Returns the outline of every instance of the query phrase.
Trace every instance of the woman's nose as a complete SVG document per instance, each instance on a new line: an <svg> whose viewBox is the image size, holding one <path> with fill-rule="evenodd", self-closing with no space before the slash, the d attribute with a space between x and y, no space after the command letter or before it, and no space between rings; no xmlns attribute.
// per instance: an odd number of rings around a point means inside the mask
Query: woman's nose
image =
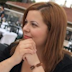
<svg viewBox="0 0 72 72"><path fill-rule="evenodd" d="M23 31L29 32L29 24L27 24L23 27Z"/></svg>

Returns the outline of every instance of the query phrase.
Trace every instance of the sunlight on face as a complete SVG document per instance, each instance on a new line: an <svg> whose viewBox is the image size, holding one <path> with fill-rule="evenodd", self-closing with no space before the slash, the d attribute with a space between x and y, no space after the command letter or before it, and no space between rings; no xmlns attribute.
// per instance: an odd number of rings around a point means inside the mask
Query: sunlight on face
<svg viewBox="0 0 72 72"><path fill-rule="evenodd" d="M29 11L25 21L25 26L23 27L24 37L27 38L32 38L35 42L37 46L44 46L47 38L47 33L48 31L47 26L43 21L42 16L40 12L41 11L32 10L30 11Z"/></svg>

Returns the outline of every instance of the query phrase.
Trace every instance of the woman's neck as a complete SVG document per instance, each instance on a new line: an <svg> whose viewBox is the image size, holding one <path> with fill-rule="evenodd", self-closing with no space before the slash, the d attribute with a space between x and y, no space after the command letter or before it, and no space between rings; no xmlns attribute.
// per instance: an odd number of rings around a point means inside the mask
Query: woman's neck
<svg viewBox="0 0 72 72"><path fill-rule="evenodd" d="M43 47L37 47L37 54L39 58L40 61L43 62L43 58L42 60L43 56Z"/></svg>

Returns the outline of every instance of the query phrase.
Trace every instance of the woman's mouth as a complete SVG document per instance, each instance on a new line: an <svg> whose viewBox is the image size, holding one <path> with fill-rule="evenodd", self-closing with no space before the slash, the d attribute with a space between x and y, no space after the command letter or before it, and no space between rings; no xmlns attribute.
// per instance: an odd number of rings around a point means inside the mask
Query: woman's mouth
<svg viewBox="0 0 72 72"><path fill-rule="evenodd" d="M24 35L24 39L28 39L31 38L31 37Z"/></svg>

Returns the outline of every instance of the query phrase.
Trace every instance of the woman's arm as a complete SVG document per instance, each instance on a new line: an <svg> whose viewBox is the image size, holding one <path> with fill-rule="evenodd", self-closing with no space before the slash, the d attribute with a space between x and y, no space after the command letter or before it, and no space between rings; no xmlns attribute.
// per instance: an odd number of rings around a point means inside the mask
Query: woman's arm
<svg viewBox="0 0 72 72"><path fill-rule="evenodd" d="M16 65L14 60L11 58L9 58L1 62L0 63L0 72L8 72Z"/></svg>
<svg viewBox="0 0 72 72"><path fill-rule="evenodd" d="M2 52L0 52L0 72L9 72L14 65L12 58L10 56L10 51L12 47L16 45L17 44L12 43L12 44L5 48L6 49Z"/></svg>
<svg viewBox="0 0 72 72"><path fill-rule="evenodd" d="M31 42L32 40L31 39L27 39L27 40L20 41L15 50L14 54L10 57L8 59L8 55L3 58L1 57L4 56L5 55L7 51L5 53L3 52L2 56L0 54L0 72L9 72L15 65L19 64L22 60L24 55L28 54L32 54L36 51L32 48L32 43Z"/></svg>

